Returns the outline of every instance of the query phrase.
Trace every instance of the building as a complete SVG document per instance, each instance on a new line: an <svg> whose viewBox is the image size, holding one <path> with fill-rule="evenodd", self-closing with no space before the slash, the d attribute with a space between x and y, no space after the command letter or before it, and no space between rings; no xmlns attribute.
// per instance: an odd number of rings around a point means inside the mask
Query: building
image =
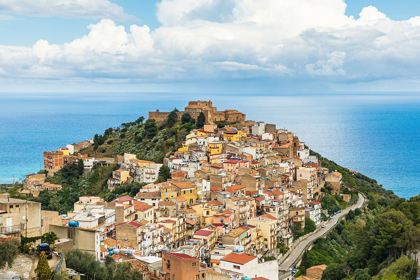
<svg viewBox="0 0 420 280"><path fill-rule="evenodd" d="M271 251L277 248L277 244L281 242L280 236L281 228L278 224L278 219L273 216L269 214L265 214L248 220L248 224L254 226L260 230L263 238L263 251Z"/></svg>
<svg viewBox="0 0 420 280"><path fill-rule="evenodd" d="M0 234L9 235L14 235L18 236L22 235L26 237L33 237L42 235L41 210L41 203L18 199L10 198L4 198L0 197Z"/></svg>
<svg viewBox="0 0 420 280"><path fill-rule="evenodd" d="M232 252L220 260L220 268L221 272L230 275L232 280L236 280L243 279L246 277L251 278L264 277L268 279L278 279L278 267L277 260L268 261L264 262L259 262L258 258L253 255L249 255L245 253L240 253Z"/></svg>
<svg viewBox="0 0 420 280"><path fill-rule="evenodd" d="M292 223L300 223L302 230L305 226L305 208L300 208L292 207L294 208L289 208L289 217Z"/></svg>
<svg viewBox="0 0 420 280"><path fill-rule="evenodd" d="M120 169L113 171L113 174L112 178L108 179L108 188L109 190L113 190L120 185L121 185L127 182L127 181L130 177L129 171L121 169Z"/></svg>
<svg viewBox="0 0 420 280"><path fill-rule="evenodd" d="M314 201L312 201L308 203L305 209L305 217L310 219L315 222L316 226L319 226L323 221L322 214L321 216L322 211L322 207L320 202Z"/></svg>
<svg viewBox="0 0 420 280"><path fill-rule="evenodd" d="M186 107L184 111L177 112L177 116L179 121L184 113L188 113L193 119L197 119L201 112L205 117L205 122L212 124L218 121L237 122L244 122L246 118L246 115L236 110L229 109L222 111L218 111L216 107L214 107L212 101L190 101ZM148 118L157 121L162 121L166 119L171 112L161 112L157 110L153 112L149 112Z"/></svg>
<svg viewBox="0 0 420 280"><path fill-rule="evenodd" d="M319 265L311 267L306 270L306 276L315 279L322 279L322 276L324 271L327 267L327 265Z"/></svg>
<svg viewBox="0 0 420 280"><path fill-rule="evenodd" d="M44 152L44 170L48 172L48 176L52 176L64 166L64 155L62 151L46 151L48 152Z"/></svg>
<svg viewBox="0 0 420 280"><path fill-rule="evenodd" d="M134 221L130 221L132 222L127 222L121 223L116 225L116 240L123 241L127 241L135 246L135 249L139 250L141 249L142 237L142 225L140 222Z"/></svg>
<svg viewBox="0 0 420 280"><path fill-rule="evenodd" d="M197 280L205 279L205 271L200 271L200 263L198 258L192 257L186 254L180 253L163 253L162 262L163 270L166 274L162 280Z"/></svg>
<svg viewBox="0 0 420 280"><path fill-rule="evenodd" d="M325 180L328 184L330 186L333 188L333 194L339 194L341 185L342 185L342 175L341 173L336 171L337 172L332 172L325 175Z"/></svg>
<svg viewBox="0 0 420 280"><path fill-rule="evenodd" d="M100 231L93 229L87 229L78 227L74 227L54 225L50 225L50 231L55 232L60 239L71 239L71 247L68 249L78 249L84 252L87 252L94 255L98 261L100 258Z"/></svg>
<svg viewBox="0 0 420 280"><path fill-rule="evenodd" d="M142 219L150 222L154 222L154 216L155 218L154 212L154 208L153 206L143 202L134 200L133 202L134 206L135 213L135 220L140 219Z"/></svg>

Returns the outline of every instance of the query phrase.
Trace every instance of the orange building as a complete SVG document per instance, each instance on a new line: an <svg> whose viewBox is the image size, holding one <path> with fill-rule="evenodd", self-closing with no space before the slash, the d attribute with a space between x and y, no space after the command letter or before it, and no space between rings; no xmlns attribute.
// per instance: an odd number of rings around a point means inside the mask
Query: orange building
<svg viewBox="0 0 420 280"><path fill-rule="evenodd" d="M168 253L163 254L162 262L163 270L166 274L160 279L165 280L185 280L189 279L194 280L198 280L205 279L205 271L200 272L200 266L199 259L190 256L186 254L178 253Z"/></svg>
<svg viewBox="0 0 420 280"><path fill-rule="evenodd" d="M62 151L50 151L48 152L44 152L44 170L48 172L48 176L52 176L64 166L64 155Z"/></svg>

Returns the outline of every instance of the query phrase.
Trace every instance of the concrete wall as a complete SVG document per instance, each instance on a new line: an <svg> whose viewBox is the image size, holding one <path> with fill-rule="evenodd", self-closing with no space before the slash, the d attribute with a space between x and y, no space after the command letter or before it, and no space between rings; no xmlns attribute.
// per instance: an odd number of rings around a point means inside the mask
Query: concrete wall
<svg viewBox="0 0 420 280"><path fill-rule="evenodd" d="M90 253L94 255L98 260L100 257L100 232L94 230L78 228L73 228L65 226L50 225L50 230L56 233L59 238L65 238L72 239L74 248L76 248L82 251Z"/></svg>
<svg viewBox="0 0 420 280"><path fill-rule="evenodd" d="M163 254L163 271L171 275L169 279L177 279L175 280L182 279L196 279L196 276L199 275L198 279L202 279L200 274L199 267L199 261L194 259L187 259L176 257L170 254Z"/></svg>
<svg viewBox="0 0 420 280"><path fill-rule="evenodd" d="M7 213L0 214L0 222L2 229L6 231L18 228L18 227L22 228L21 234L24 236L31 237L40 236L42 232L41 229L41 203L34 202L17 199L0 199L0 210L6 211Z"/></svg>

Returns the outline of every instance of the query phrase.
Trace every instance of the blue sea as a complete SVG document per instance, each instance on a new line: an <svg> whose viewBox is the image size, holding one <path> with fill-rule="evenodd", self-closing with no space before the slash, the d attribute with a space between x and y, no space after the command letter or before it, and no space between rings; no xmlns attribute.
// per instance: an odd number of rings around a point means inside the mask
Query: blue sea
<svg viewBox="0 0 420 280"><path fill-rule="evenodd" d="M88 139L110 127L116 127L125 122L133 121L140 116L147 116L148 111L158 109L162 111L185 107L189 100L211 100L220 109L238 109L246 113L248 119L260 120L277 124L277 128L285 128L296 133L309 147L341 165L365 174L375 179L387 189L391 189L401 197L407 198L420 194L420 95L403 93L347 94L339 93L317 94L246 95L242 94L198 94L162 93L100 93L20 94L2 94L0 100L0 183L10 183L24 178L25 174L36 172L42 169L43 151L57 149L68 144Z"/></svg>

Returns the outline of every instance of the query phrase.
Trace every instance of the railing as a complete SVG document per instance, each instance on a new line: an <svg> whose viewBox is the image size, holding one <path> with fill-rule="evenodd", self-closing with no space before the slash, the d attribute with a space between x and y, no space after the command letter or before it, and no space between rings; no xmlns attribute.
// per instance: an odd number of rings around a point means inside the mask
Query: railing
<svg viewBox="0 0 420 280"><path fill-rule="evenodd" d="M25 229L25 224L22 223L22 224L10 226L1 226L0 229L0 234L9 234L16 233L20 232L20 231Z"/></svg>

